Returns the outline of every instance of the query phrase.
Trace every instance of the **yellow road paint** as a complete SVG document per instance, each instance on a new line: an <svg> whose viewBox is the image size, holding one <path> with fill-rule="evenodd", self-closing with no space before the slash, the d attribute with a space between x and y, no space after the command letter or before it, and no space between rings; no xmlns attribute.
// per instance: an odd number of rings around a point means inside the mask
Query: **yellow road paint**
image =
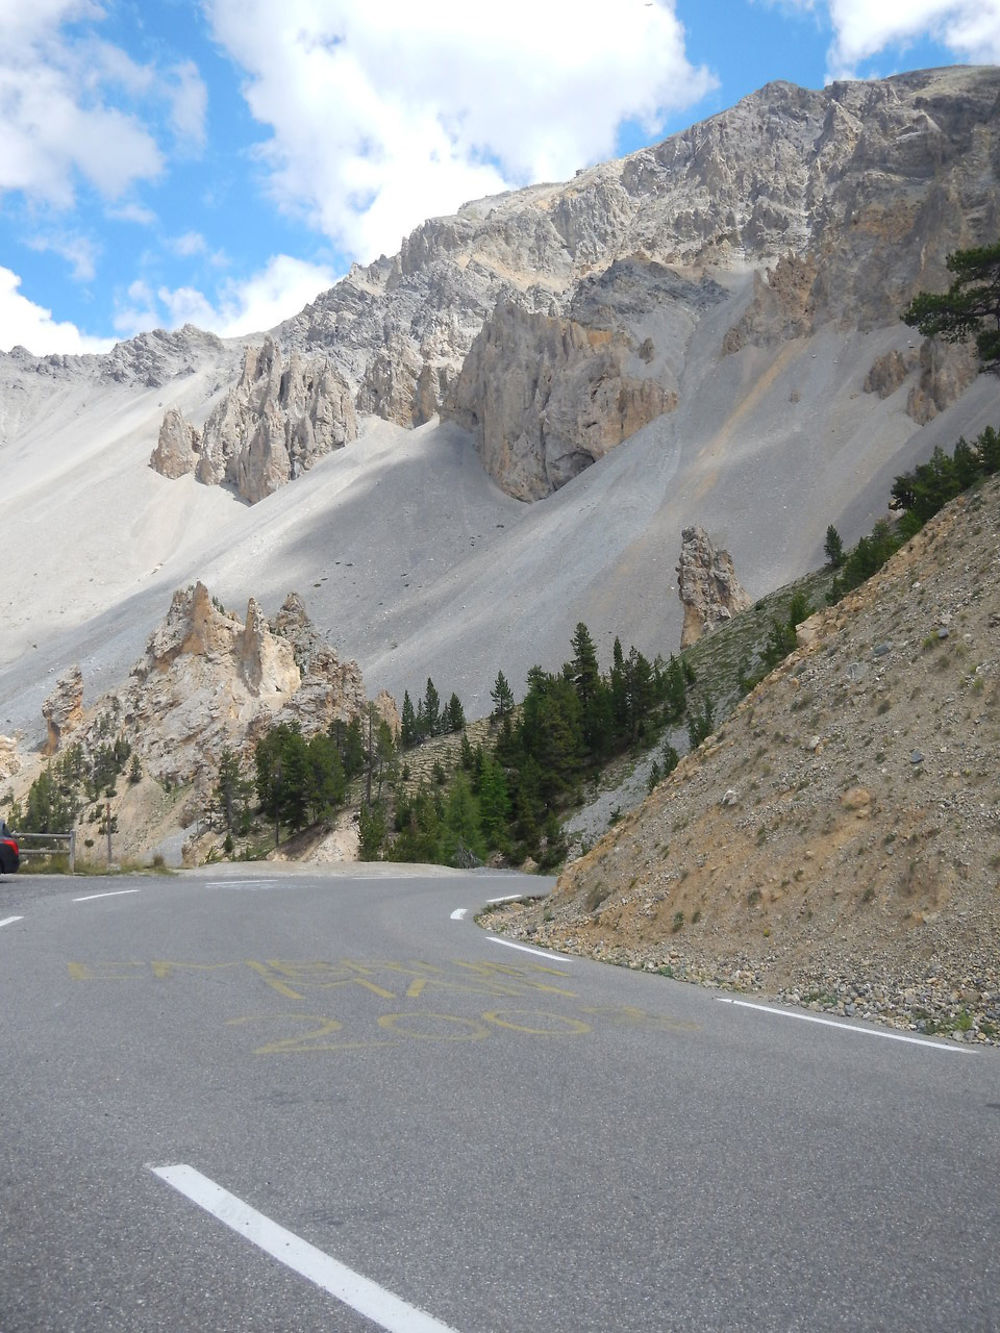
<svg viewBox="0 0 1000 1333"><path fill-rule="evenodd" d="M486 1027L472 1019L437 1013L421 1013L384 1014L377 1021L379 1027L397 1034L421 1040L450 1041L463 1041L482 1040L490 1034Z"/></svg>
<svg viewBox="0 0 1000 1333"><path fill-rule="evenodd" d="M592 1031L591 1026L581 1020L567 1016L540 1011L522 1010L489 1011L482 1016L489 1022L499 1027L534 1036L556 1036L585 1035ZM515 1016L525 1021L514 1021Z"/></svg>
<svg viewBox="0 0 1000 1333"><path fill-rule="evenodd" d="M146 965L142 963L102 962L88 964L77 962L69 962L67 966L70 978L77 981L109 981L137 979L145 973Z"/></svg>
<svg viewBox="0 0 1000 1333"><path fill-rule="evenodd" d="M153 975L157 979L166 979L176 972L185 973L195 972L200 973L208 973L229 970L243 966L242 962L202 963L180 962L164 960L154 960L149 964Z"/></svg>
<svg viewBox="0 0 1000 1333"><path fill-rule="evenodd" d="M282 1013L282 1008L228 1020L226 1025L254 1033L254 1055L329 1053L397 1046L410 1042L475 1042L505 1032L538 1039L584 1036L601 1027L635 1028L684 1035L699 1031L698 1025L631 1006L584 1006L576 992L559 983L570 974L557 967L533 963L523 964L453 960L441 965L384 959L297 960L273 959L206 963L157 959L150 962L69 962L70 979L89 982L149 979L158 983L207 982L214 986L237 979L248 970L274 994L303 1008ZM374 998L365 1005L351 1004L354 1015L306 1012L307 1007L326 1008L331 993L352 986ZM446 1010L478 1008L490 996L494 1007L471 1014ZM386 1014L392 1000L394 1011L407 1001L413 1006ZM534 1002L547 1004L548 1008L532 1008Z"/></svg>
<svg viewBox="0 0 1000 1333"><path fill-rule="evenodd" d="M307 989L331 990L346 986L356 985L384 999L396 999L396 993L372 981L365 966L352 961L332 962L323 960L297 961L272 959L267 961L267 967L278 973L296 986ZM258 969L263 970L258 963Z"/></svg>
<svg viewBox="0 0 1000 1333"><path fill-rule="evenodd" d="M693 1032L699 1030L699 1024L690 1021L673 1019L667 1016L653 1015L637 1007L627 1006L599 1007L584 1007L581 1012L592 1015L618 1026L635 1026L647 1029L654 1028L659 1030L677 1032Z"/></svg>
<svg viewBox="0 0 1000 1333"><path fill-rule="evenodd" d="M342 1049L342 1043L331 1043L325 1040L333 1034L342 1030L343 1024L338 1020L325 1016L294 1014L260 1015L255 1018L241 1018L228 1020L227 1026L236 1026L244 1023L259 1022L303 1023L311 1025L309 1030L296 1036L280 1039L256 1048L253 1054L270 1054L311 1051L330 1051Z"/></svg>

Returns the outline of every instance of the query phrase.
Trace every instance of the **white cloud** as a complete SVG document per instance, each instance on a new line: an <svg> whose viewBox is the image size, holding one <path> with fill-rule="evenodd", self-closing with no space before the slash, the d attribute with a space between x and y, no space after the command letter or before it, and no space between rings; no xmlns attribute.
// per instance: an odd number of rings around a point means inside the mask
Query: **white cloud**
<svg viewBox="0 0 1000 1333"><path fill-rule="evenodd" d="M265 267L249 279L241 282L231 281L225 285L221 302L221 323L215 331L226 337L267 330L295 314L335 283L339 275L324 266L317 265L283 254L271 257Z"/></svg>
<svg viewBox="0 0 1000 1333"><path fill-rule="evenodd" d="M338 275L328 268L282 254L271 257L263 269L243 280L232 279L223 284L215 302L191 285L172 289L162 284L155 289L143 280L134 281L127 290L126 298L119 306L113 325L122 336L128 337L154 327L176 328L188 322L225 337L265 331L294 315L335 283Z"/></svg>
<svg viewBox="0 0 1000 1333"><path fill-rule="evenodd" d="M713 84L710 74L689 64L672 0L619 0L612 14L601 0L507 0L506 5L476 5L464 0L382 0L374 7L349 0L284 0L279 8L266 0L206 0L216 37L249 75L245 94L254 116L273 131L261 154L273 195L285 209L303 213L341 248L362 258L397 250L401 237L427 216L453 211L462 202L521 182L568 178L576 168L612 154L622 121L637 118L653 133L667 112L695 103Z"/></svg>
<svg viewBox="0 0 1000 1333"><path fill-rule="evenodd" d="M205 138L206 89L193 62L184 60L163 70L135 61L125 50L97 37L94 25L106 16L103 6L82 0L0 0L0 112L4 130L0 143L0 191L21 191L28 199L64 209L72 208L80 183L87 184L108 200L118 200L135 183L160 177L167 161L159 140L170 135L188 151L202 148ZM160 123L165 112L170 129Z"/></svg>
<svg viewBox="0 0 1000 1333"><path fill-rule="evenodd" d="M200 291L189 286L172 289L162 286L157 289L157 299L167 316L158 323L172 329L190 323L204 329L215 331L218 323L217 314L208 300Z"/></svg>
<svg viewBox="0 0 1000 1333"><path fill-rule="evenodd" d="M108 217L118 220L131 222L143 226L150 226L158 220L155 212L147 207L135 202L129 202L112 207L107 210Z"/></svg>
<svg viewBox="0 0 1000 1333"><path fill-rule="evenodd" d="M73 281L88 282L94 278L99 247L89 238L77 235L56 233L47 235L37 234L27 240L28 247L38 252L51 252L59 255L71 266Z"/></svg>
<svg viewBox="0 0 1000 1333"><path fill-rule="evenodd" d="M0 350L7 351L18 345L24 346L35 355L45 355L53 352L74 354L109 351L114 344L113 340L87 337L73 323L53 321L51 311L30 301L19 292L21 278L7 268L0 267Z"/></svg>
<svg viewBox="0 0 1000 1333"><path fill-rule="evenodd" d="M940 44L960 60L971 63L1000 63L1000 0L882 0L876 5L869 0L829 0L828 8L833 40L828 56L830 77L851 77L862 62L889 50L905 49L916 41L928 39ZM799 0L799 8L815 10L814 0Z"/></svg>
<svg viewBox="0 0 1000 1333"><path fill-rule="evenodd" d="M3 0L0 10L0 104L5 129L0 144L0 190L19 190L30 198L65 208L72 205L77 181L82 178L108 198L117 198L134 180L154 178L162 170L163 158L150 132L131 115L106 101L109 82L134 87L140 79L140 69L125 55L106 44L64 37L60 26L72 19L100 17L99 8L69 0L43 0L29 5Z"/></svg>
<svg viewBox="0 0 1000 1333"><path fill-rule="evenodd" d="M177 237L169 244L174 253L180 256L191 256L203 254L208 250L205 239L199 232L189 231Z"/></svg>
<svg viewBox="0 0 1000 1333"><path fill-rule="evenodd" d="M204 146L206 137L207 89L193 61L186 61L176 64L169 72L165 84L171 107L171 124L179 140L190 149L199 150Z"/></svg>

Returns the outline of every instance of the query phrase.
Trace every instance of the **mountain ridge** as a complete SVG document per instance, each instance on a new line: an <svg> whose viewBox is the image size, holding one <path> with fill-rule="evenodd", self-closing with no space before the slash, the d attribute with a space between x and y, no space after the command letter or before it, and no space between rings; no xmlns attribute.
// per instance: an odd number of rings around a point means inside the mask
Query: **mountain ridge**
<svg viewBox="0 0 1000 1333"><path fill-rule="evenodd" d="M160 477L147 466L169 408L199 430L237 379L250 338L224 342L192 329L146 334L101 359L0 357L0 435L10 498L5 642L0 651L0 725L33 743L47 686L71 661L80 661L88 696L122 678L175 589L202 579L232 606L254 595L272 612L295 587L328 638L395 697L431 676L482 713L498 667L516 684L535 661L557 666L576 622L587 622L602 647L617 633L651 655L676 649L682 628L673 575L683 529L699 524L731 552L740 581L756 596L817 563L828 522L853 541L882 513L892 474L992 422L995 384L957 379L922 425L906 411L919 371L897 312L914 287L942 282L946 252L990 235L998 220L997 70L954 67L814 92L776 84L653 148L583 171L575 180L475 202L415 229L396 256L359 269L273 333L282 353L327 358L363 405L358 436L249 509L229 490ZM616 384L653 380L668 408L593 463L564 427L586 434L590 415L563 413L559 436L544 393L488 408L493 431L538 458L553 440L574 465L558 474L559 488L527 505L505 493L505 468L484 472L478 431L442 419L475 339L495 323L503 301L523 365L531 365L536 328L572 319L591 335L610 331L622 356L607 374L589 358L579 373L598 403L617 403ZM897 352L904 374L884 398L863 388L873 364ZM699 302L708 282L719 299Z"/></svg>

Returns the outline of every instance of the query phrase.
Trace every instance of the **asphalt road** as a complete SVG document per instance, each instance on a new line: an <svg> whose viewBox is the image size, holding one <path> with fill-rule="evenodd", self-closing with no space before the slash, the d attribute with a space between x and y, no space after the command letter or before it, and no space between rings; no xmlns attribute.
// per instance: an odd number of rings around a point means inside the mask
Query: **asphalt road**
<svg viewBox="0 0 1000 1333"><path fill-rule="evenodd" d="M539 888L539 880L490 875L316 876L253 865L168 878L52 879L24 876L0 883L0 1033L4 1096L0 1162L0 1329L3 1333L213 1330L439 1333L660 1333L665 1330L1000 1330L1000 1051L889 1037L863 1025L810 1022L667 979L511 947L476 927L471 916L487 899Z"/></svg>

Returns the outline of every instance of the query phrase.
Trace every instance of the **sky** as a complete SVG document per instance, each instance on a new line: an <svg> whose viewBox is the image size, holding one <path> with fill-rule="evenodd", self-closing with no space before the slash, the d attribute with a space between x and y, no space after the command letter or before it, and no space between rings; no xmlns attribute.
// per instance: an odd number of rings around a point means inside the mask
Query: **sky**
<svg viewBox="0 0 1000 1333"><path fill-rule="evenodd" d="M36 355L101 351L144 330L194 324L226 336L262 331L294 314L358 263L398 251L402 238L427 217L455 212L461 203L532 182L569 180L577 169L652 143L718 112L775 78L818 89L832 79L883 77L903 70L958 63L1000 63L1000 0L614 0L505 0L503 5L464 0L54 0L0 0L0 353L20 344Z"/></svg>

